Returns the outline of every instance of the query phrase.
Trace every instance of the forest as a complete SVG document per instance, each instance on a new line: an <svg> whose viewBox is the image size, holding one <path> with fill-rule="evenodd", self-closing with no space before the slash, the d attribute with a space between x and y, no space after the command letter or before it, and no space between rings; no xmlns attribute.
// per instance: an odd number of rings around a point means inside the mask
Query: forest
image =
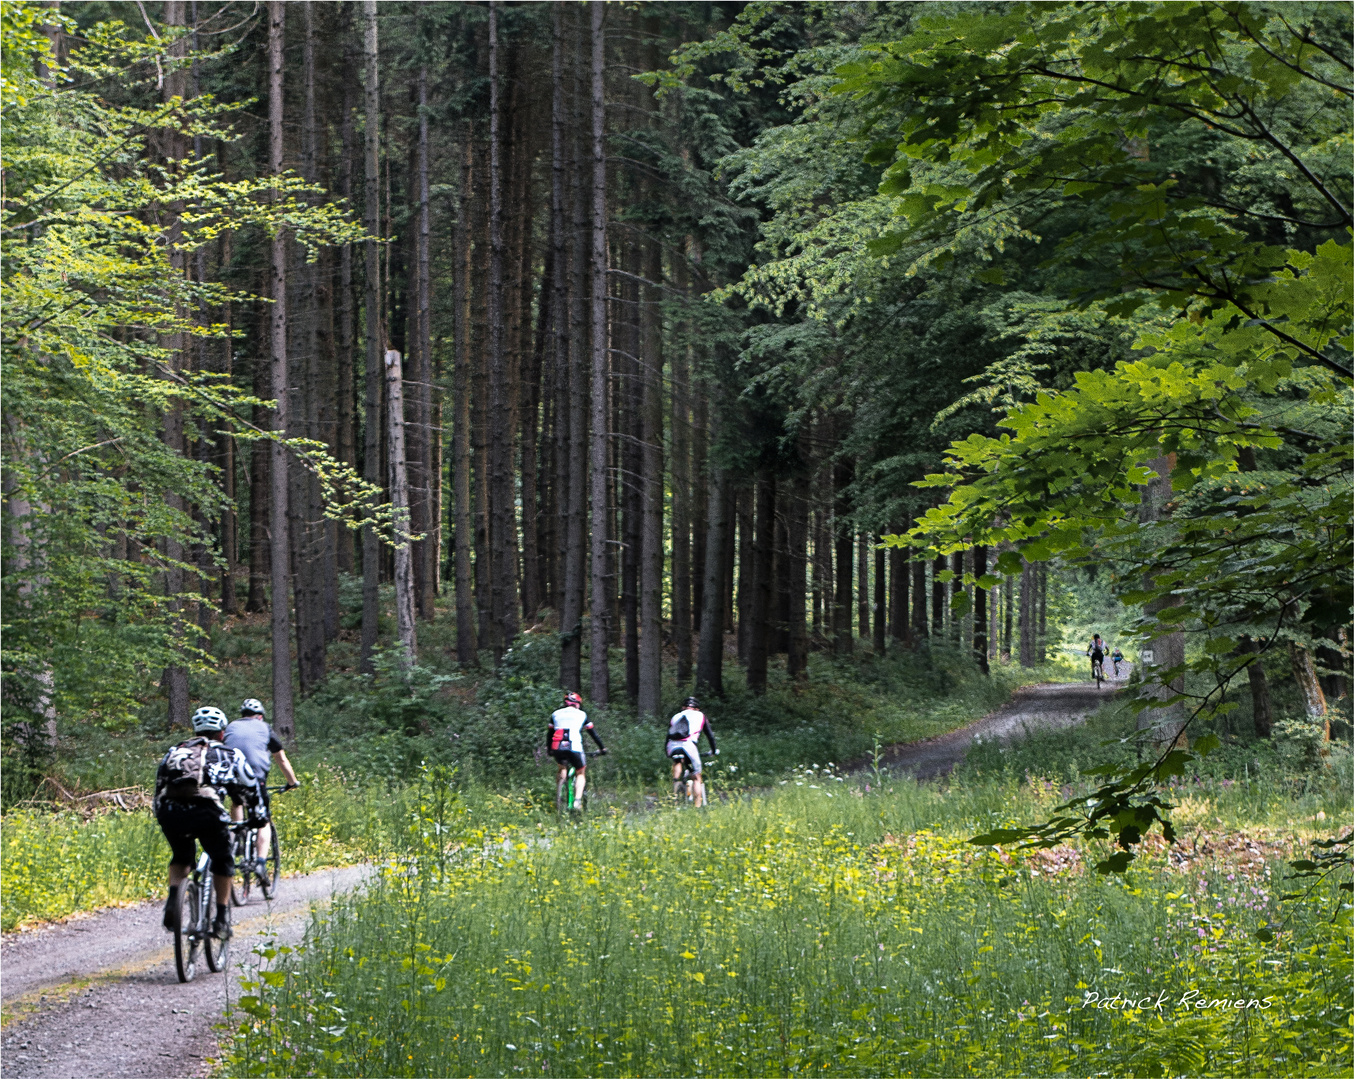
<svg viewBox="0 0 1355 1080"><path fill-rule="evenodd" d="M390 858L411 870L336 901L321 944L252 982L218 1058L225 1075L782 1075L1341 1074L1349 1068L1352 503L1352 7L1342 2L545 2L5 1L2 34L3 647L0 662L7 930L160 893L164 854L144 805L155 761L197 708L259 697L307 781L278 823L297 871ZM1082 727L964 751L949 778L915 782L886 767L892 749L966 728L1030 686L1085 680L1092 632L1122 650L1130 673ZM1217 983L1229 963L1286 1005L1281 1013L1131 1018L1076 1005L1085 988L1145 954L1181 988ZM612 751L588 769L597 811L572 841L546 827L541 732L564 691L579 691ZM721 738L720 804L698 819L655 810L667 718L692 693ZM1258 838L1266 869L1204 863L1193 899L1166 853L1190 828L1216 836ZM558 941L520 908L522 895L616 885ZM726 857L667 882L644 837ZM556 985L578 979L605 1002L593 1040ZM324 991L340 1011L302 1035L281 1019ZM722 905L697 934L672 921L684 890ZM375 1005L411 966L425 976L393 1018ZM1090 926L1109 942L1088 968L1065 948ZM1165 946L1168 916L1217 946ZM1076 879L1037 861L1062 851L1090 872ZM686 1040L672 1010L703 1016L708 1032ZM779 981L831 938L815 975ZM375 929L408 919L413 954ZM631 921L651 880L656 924ZM922 1011L923 966L946 988ZM577 957L624 954L627 976ZM55 844L80 871L39 865ZM999 894L1016 906L997 928L988 913ZM1209 914L1221 888L1238 919ZM1281 876L1313 880L1300 902Z"/></svg>

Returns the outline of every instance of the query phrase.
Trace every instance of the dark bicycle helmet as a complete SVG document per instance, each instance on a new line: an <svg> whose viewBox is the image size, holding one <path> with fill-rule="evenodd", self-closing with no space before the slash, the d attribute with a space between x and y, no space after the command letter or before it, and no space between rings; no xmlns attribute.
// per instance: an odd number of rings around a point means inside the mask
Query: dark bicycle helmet
<svg viewBox="0 0 1355 1080"><path fill-rule="evenodd" d="M685 708L699 708L699 702L695 696L688 696L685 700L683 706Z"/></svg>
<svg viewBox="0 0 1355 1080"><path fill-rule="evenodd" d="M582 704L582 698L577 692L569 691L564 696L564 702L566 706L581 708Z"/></svg>

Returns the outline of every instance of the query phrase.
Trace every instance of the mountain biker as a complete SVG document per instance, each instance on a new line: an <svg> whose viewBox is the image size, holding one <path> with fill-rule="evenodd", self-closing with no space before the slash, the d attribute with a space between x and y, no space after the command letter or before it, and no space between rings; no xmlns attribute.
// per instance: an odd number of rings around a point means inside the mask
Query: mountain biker
<svg viewBox="0 0 1355 1080"><path fill-rule="evenodd" d="M1124 658L1120 647L1116 646L1111 653L1111 657L1113 664L1114 674L1118 679L1120 665Z"/></svg>
<svg viewBox="0 0 1355 1080"><path fill-rule="evenodd" d="M548 744L551 756L559 763L557 782L557 806L562 801L568 770L571 765L576 771L574 782L575 788L574 811L582 811L583 795L586 785L586 768L587 762L582 739L586 730L604 755L607 751L594 726L582 709L582 700L579 694L573 691L564 693L564 706L551 714L548 729Z"/></svg>
<svg viewBox="0 0 1355 1080"><path fill-rule="evenodd" d="M678 789L682 781L684 757L689 763L693 773L694 805L698 807L705 805L706 797L701 758L697 742L702 733L707 737L713 755L719 754L709 720L699 708L698 699L690 696L685 699L683 708L670 719L664 753L673 761L673 777L676 794L682 794Z"/></svg>
<svg viewBox="0 0 1355 1080"><path fill-rule="evenodd" d="M267 779L273 760L277 761L287 779L287 790L299 787L299 781L281 743L265 718L265 708L259 699L248 698L241 703L241 717L227 725L224 740L228 747L241 751L253 769L257 778L262 800L261 809L264 822L258 829L255 861L259 878L264 881L267 877L266 864L271 842L271 810L267 787ZM232 820L242 820L242 807L237 804L232 810Z"/></svg>
<svg viewBox="0 0 1355 1080"><path fill-rule="evenodd" d="M216 911L211 934L224 941L231 936L228 909L234 867L229 817L222 798L228 793L237 803L257 807L261 801L255 773L242 752L224 745L222 737L228 721L223 711L206 705L192 714L193 737L170 748L157 769L153 808L157 821L172 849L168 875L169 889L162 925L172 931L179 923L183 886L195 861L197 840L209 856L216 897Z"/></svg>
<svg viewBox="0 0 1355 1080"><path fill-rule="evenodd" d="M1099 633L1094 633L1092 640L1087 649L1087 653L1091 658L1093 678L1095 677L1096 671L1098 666L1103 664L1105 653L1105 644Z"/></svg>

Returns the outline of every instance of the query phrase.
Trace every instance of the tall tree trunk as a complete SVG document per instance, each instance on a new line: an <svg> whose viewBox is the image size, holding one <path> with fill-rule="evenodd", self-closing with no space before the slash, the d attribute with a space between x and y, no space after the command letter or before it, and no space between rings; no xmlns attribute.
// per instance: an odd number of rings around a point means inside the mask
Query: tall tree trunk
<svg viewBox="0 0 1355 1080"><path fill-rule="evenodd" d="M249 583L245 610L247 614L263 612L268 606L266 591L271 556L268 521L271 488L270 467L271 443L256 440L250 447L249 482L250 513L249 518ZM267 346L261 339L260 317L251 320L251 344L253 392L256 398L267 401L271 396L271 364L266 361ZM272 424L271 411L262 406L255 406L252 411L252 424L261 431Z"/></svg>
<svg viewBox="0 0 1355 1080"><path fill-rule="evenodd" d="M355 385L356 316L353 271L353 244L347 243L341 246L339 254L339 323L338 333L336 457L342 464L355 467L357 462L356 447ZM340 192L346 204L351 206L353 195L353 165L356 138L354 116L357 106L352 79L343 79L343 111L339 168ZM340 526L336 543L337 572L351 574L355 570L354 539L351 531ZM343 5L343 15L345 32L351 18L351 5ZM345 69L349 68L352 60L351 52L345 48Z"/></svg>
<svg viewBox="0 0 1355 1080"><path fill-rule="evenodd" d="M755 581L753 565L755 493L750 491L741 483L735 491L734 500L737 511L738 569L738 593L737 648L740 663L746 666L748 662L748 648L752 626L753 596Z"/></svg>
<svg viewBox="0 0 1355 1080"><path fill-rule="evenodd" d="M1036 587L1034 566L1023 555L1020 582L1019 611L1019 661L1021 666L1025 668L1033 667L1036 662L1036 651L1035 634L1037 623Z"/></svg>
<svg viewBox="0 0 1355 1080"><path fill-rule="evenodd" d="M642 537L642 434L640 416L643 406L643 389L639 365L642 348L639 279L642 273L639 246L629 237L618 245L622 273L613 302L612 336L615 342L615 426L618 435L613 452L621 464L616 473L616 495L620 517L621 594L620 599L621 640L624 652L625 694L631 701L638 702L640 674L639 643L640 631L639 604Z"/></svg>
<svg viewBox="0 0 1355 1080"><path fill-rule="evenodd" d="M519 633L517 555L514 478L515 440L510 392L513 379L504 338L504 267L503 176L500 133L501 121L497 0L490 0L488 21L490 109L489 185L489 282L488 301L490 421L491 597L495 630L493 640L496 659L513 643Z"/></svg>
<svg viewBox="0 0 1355 1080"><path fill-rule="evenodd" d="M1009 574L1005 578L1003 588L1003 624L1001 654L1004 663L1009 663L1012 655L1013 642L1014 586L1013 576Z"/></svg>
<svg viewBox="0 0 1355 1080"><path fill-rule="evenodd" d="M851 508L846 491L853 478L853 466L851 461L840 457L833 465L835 551L836 580L834 590L834 612L835 652L839 655L849 655L853 651L852 622L853 535L848 522Z"/></svg>
<svg viewBox="0 0 1355 1080"><path fill-rule="evenodd" d="M417 366L414 373L416 404L414 413L416 438L411 441L411 450L417 458L417 471L412 468L411 524L414 530L426 536L415 547L416 604L419 616L430 621L434 616L440 553L440 512L433 495L440 476L440 457L434 448L440 436L433 422L433 368L432 353L430 235L431 231L428 99L428 73L425 65L420 66L417 79L418 116L417 172L418 194L416 242L417 306Z"/></svg>
<svg viewBox="0 0 1355 1080"><path fill-rule="evenodd" d="M932 590L931 594L932 610L932 624L931 628L933 636L939 639L944 635L947 600L945 583L941 575L947 570L947 559L943 556L937 556L932 562Z"/></svg>
<svg viewBox="0 0 1355 1080"><path fill-rule="evenodd" d="M676 652L676 676L679 687L685 686L691 677L692 653L691 514L689 377L691 358L691 344L674 351L671 394L672 498L672 591L671 595L672 631ZM677 257L674 261L678 289L684 300L689 302L689 284L685 261Z"/></svg>
<svg viewBox="0 0 1355 1080"><path fill-rule="evenodd" d="M664 362L662 309L664 276L661 246L656 239L647 239L644 246L644 278L641 328L642 348L639 372L641 381L640 414L641 461L640 656L638 711L641 717L658 717L661 711L662 607L664 552L663 515L664 500L663 425L663 388ZM652 36L657 37L657 25L649 23ZM656 49L650 59L657 65L659 61Z"/></svg>
<svg viewBox="0 0 1355 1080"><path fill-rule="evenodd" d="M416 623L412 543L409 538L410 522L405 432L402 360L399 351L389 350L384 355L388 410L390 485L395 546L394 586L399 640L404 651L404 665L411 667L417 658Z"/></svg>
<svg viewBox="0 0 1355 1080"><path fill-rule="evenodd" d="M950 591L951 597L957 597L963 589L964 559L964 552L958 551L951 554L950 567L953 576ZM963 652L967 647L964 638L963 619L956 615L952 607L950 634L951 639Z"/></svg>
<svg viewBox="0 0 1355 1080"><path fill-rule="evenodd" d="M564 524L564 585L562 607L562 687L581 691L582 623L588 579L588 466L592 448L589 441L591 350L587 293L591 224L589 214L589 195L592 185L584 163L591 161L591 148L584 134L589 130L585 105L588 97L584 58L587 47L584 11L580 10L575 19L574 92L571 186L572 222L569 267L569 371L567 460L568 468L567 519ZM563 89L558 97L563 110Z"/></svg>
<svg viewBox="0 0 1355 1080"><path fill-rule="evenodd" d="M1255 656L1248 666L1248 675L1253 707L1253 727L1255 735L1259 738L1271 738L1273 719L1273 713L1267 678L1257 644L1252 637L1244 635L1240 640L1239 652Z"/></svg>
<svg viewBox="0 0 1355 1080"><path fill-rule="evenodd" d="M857 534L856 541L857 585L857 612L858 634L863 642L872 640L871 622L870 565L867 542L864 534Z"/></svg>
<svg viewBox="0 0 1355 1080"><path fill-rule="evenodd" d="M983 545L976 545L973 550L973 571L976 582L974 589L974 625L975 629L973 647L975 659L981 671L986 674L989 672L988 651L988 590L979 586L977 582L987 573L987 548Z"/></svg>
<svg viewBox="0 0 1355 1080"><path fill-rule="evenodd" d="M770 629L770 618L773 587L773 554L776 502L776 478L768 472L764 472L756 479L756 532L753 547L752 572L753 580L748 641L747 684L750 692L760 695L766 693Z"/></svg>
<svg viewBox="0 0 1355 1080"><path fill-rule="evenodd" d="M287 597L289 578L288 509L288 450L279 442L273 442L271 457L271 501L270 505L272 614L272 642L273 724L280 738L289 743L295 739L290 652L290 615ZM272 371L272 392L275 402L273 429L284 438L288 430L289 392L287 349L286 263L286 238L280 230L271 241L273 291L270 312ZM283 171L283 58L285 7L282 0L270 0L268 5L269 25L268 33L270 173L279 177Z"/></svg>
<svg viewBox="0 0 1355 1080"><path fill-rule="evenodd" d="M230 431L224 427L218 434L219 463L222 473L222 490L226 503L221 514L219 540L224 563L220 579L221 612L225 616L238 614L236 582L238 551L238 531L236 459L236 442ZM233 383L233 338L228 336L221 344L222 361L221 370L228 383ZM224 278L229 271L232 260L232 238L229 232L222 236L220 251L220 276ZM228 299L222 305L220 318L229 333L232 327L233 307Z"/></svg>
<svg viewBox="0 0 1355 1080"><path fill-rule="evenodd" d="M464 135L461 187L454 241L454 355L454 398L453 402L455 590L458 662L464 666L476 663L477 651L471 555L472 531L470 401L470 277L472 268L471 243L467 220L471 204L473 144L468 121Z"/></svg>
<svg viewBox="0 0 1355 1080"><path fill-rule="evenodd" d="M697 661L696 684L699 692L723 696L724 601L727 594L724 584L725 550L728 534L729 499L727 474L722 469L712 468L710 486L710 510L704 542L706 579L703 588L703 599Z"/></svg>
<svg viewBox="0 0 1355 1080"><path fill-rule="evenodd" d="M1324 741L1331 742L1331 722L1326 698L1315 668L1311 652L1304 646L1291 642L1289 649L1292 670L1302 698L1306 715L1312 720L1319 720L1323 721Z"/></svg>
<svg viewBox="0 0 1355 1080"><path fill-rule="evenodd" d="M697 368L691 363L689 351L688 370L693 380L689 383L694 393L693 423L691 430L691 455L690 476L695 480L691 503L692 562L691 567L693 623L698 632L704 606L706 537L709 517L714 515L708 482L707 449L708 406L703 385L695 377Z"/></svg>
<svg viewBox="0 0 1355 1080"><path fill-rule="evenodd" d="M890 582L890 633L894 639L906 645L910 638L908 622L909 610L908 597L910 585L908 555L907 549L899 547L892 547L888 550ZM893 530L896 534L903 532L901 527Z"/></svg>
<svg viewBox="0 0 1355 1080"><path fill-rule="evenodd" d="M366 324L364 478L378 488L382 483L381 440L381 396L384 341L380 300L380 102L376 0L364 0L365 143L364 166L365 225L369 238L365 243L365 318ZM360 643L360 667L363 673L373 673L373 654L378 638L381 544L375 528L369 525L362 529L363 602Z"/></svg>
<svg viewBox="0 0 1355 1080"><path fill-rule="evenodd" d="M873 612L874 616L873 635L873 646L876 656L885 655L887 631L886 560L884 548L877 548L874 553L874 595Z"/></svg>
<svg viewBox="0 0 1355 1080"><path fill-rule="evenodd" d="M591 254L591 366L592 430L590 434L592 535L591 540L591 620L590 663L591 697L595 704L606 705L610 698L608 661L609 631L607 553L608 362L607 291L607 232L604 75L605 63L604 4L597 3L590 5L591 23L592 237Z"/></svg>
<svg viewBox="0 0 1355 1080"><path fill-rule="evenodd" d="M918 647L928 639L926 562L919 557L912 564L912 585L911 628L914 641L914 647Z"/></svg>
<svg viewBox="0 0 1355 1080"><path fill-rule="evenodd" d="M804 681L807 677L808 639L806 621L806 577L807 565L809 484L807 475L801 474L794 479L786 508L788 579L787 678L793 681Z"/></svg>
<svg viewBox="0 0 1355 1080"><path fill-rule="evenodd" d="M724 619L724 632L731 634L734 630L734 592L736 524L736 494L734 486L731 482L725 490L725 499L729 504L724 510L725 533L722 545L723 559L720 576L723 597L721 603Z"/></svg>
<svg viewBox="0 0 1355 1080"><path fill-rule="evenodd" d="M1047 658L1047 602L1048 580L1048 563L1041 562L1038 568L1038 617L1037 636L1038 646L1037 653L1039 662L1044 663Z"/></svg>

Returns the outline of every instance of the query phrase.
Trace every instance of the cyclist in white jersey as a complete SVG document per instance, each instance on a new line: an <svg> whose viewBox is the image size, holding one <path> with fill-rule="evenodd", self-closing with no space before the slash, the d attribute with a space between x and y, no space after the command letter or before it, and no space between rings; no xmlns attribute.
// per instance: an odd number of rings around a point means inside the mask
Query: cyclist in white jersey
<svg viewBox="0 0 1355 1080"><path fill-rule="evenodd" d="M683 757L689 762L694 775L693 784L694 806L704 806L706 801L704 781L702 777L702 762L697 741L704 732L714 756L719 754L709 720L699 708L696 697L688 697L684 703L684 707L670 719L664 753L673 761L673 777L676 792L681 783L684 766Z"/></svg>
<svg viewBox="0 0 1355 1080"><path fill-rule="evenodd" d="M566 692L563 706L551 715L548 730L548 744L551 755L559 764L557 783L557 800L561 800L569 766L576 768L574 809L581 810L586 782L586 758L583 741L583 732L587 731L599 749L599 754L607 752L591 721L581 707L582 701L580 695L574 692Z"/></svg>

